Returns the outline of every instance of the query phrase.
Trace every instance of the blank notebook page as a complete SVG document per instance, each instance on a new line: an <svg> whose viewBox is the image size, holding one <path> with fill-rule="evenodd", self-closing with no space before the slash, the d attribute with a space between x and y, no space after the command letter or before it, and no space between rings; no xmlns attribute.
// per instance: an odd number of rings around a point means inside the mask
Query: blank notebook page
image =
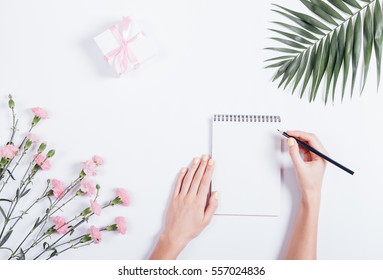
<svg viewBox="0 0 383 280"><path fill-rule="evenodd" d="M281 120L279 116L253 116L215 115L213 119L212 150L212 155L215 161L215 169L213 177L212 186L213 191L219 191L219 204L216 214L229 215L249 215L278 216L280 211L281 163L280 165L281 142L281 138L277 131L280 126Z"/></svg>

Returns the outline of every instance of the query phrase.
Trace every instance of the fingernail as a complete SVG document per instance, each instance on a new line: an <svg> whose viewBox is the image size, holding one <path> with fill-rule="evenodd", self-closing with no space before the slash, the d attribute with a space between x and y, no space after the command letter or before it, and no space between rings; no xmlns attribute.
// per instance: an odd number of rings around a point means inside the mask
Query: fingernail
<svg viewBox="0 0 383 280"><path fill-rule="evenodd" d="M214 197L217 201L219 197L219 193L217 192L214 193Z"/></svg>
<svg viewBox="0 0 383 280"><path fill-rule="evenodd" d="M212 159L211 158L208 162L208 165L212 166L214 164L214 160Z"/></svg>
<svg viewBox="0 0 383 280"><path fill-rule="evenodd" d="M209 158L209 156L207 155L203 155L202 159L203 161L207 161Z"/></svg>
<svg viewBox="0 0 383 280"><path fill-rule="evenodd" d="M200 158L194 158L193 162L194 164L198 164L200 162Z"/></svg>
<svg viewBox="0 0 383 280"><path fill-rule="evenodd" d="M290 137L289 139L288 137L288 146L291 147L295 145L295 139Z"/></svg>
<svg viewBox="0 0 383 280"><path fill-rule="evenodd" d="M187 170L187 168L182 168L181 171L181 173L185 173Z"/></svg>

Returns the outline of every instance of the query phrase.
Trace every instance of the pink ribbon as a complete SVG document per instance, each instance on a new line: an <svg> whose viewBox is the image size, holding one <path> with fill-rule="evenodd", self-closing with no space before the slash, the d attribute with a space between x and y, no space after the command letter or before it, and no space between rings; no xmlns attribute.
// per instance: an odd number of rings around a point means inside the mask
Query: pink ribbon
<svg viewBox="0 0 383 280"><path fill-rule="evenodd" d="M126 72L130 63L133 69L137 69L140 65L139 61L133 53L128 48L129 44L144 36L144 32L139 32L132 37L128 39L130 32L132 21L130 17L123 17L123 20L121 24L117 24L111 27L110 30L118 42L119 43L119 47L111 51L104 56L104 59L108 62L113 59L114 68L119 76L125 72Z"/></svg>

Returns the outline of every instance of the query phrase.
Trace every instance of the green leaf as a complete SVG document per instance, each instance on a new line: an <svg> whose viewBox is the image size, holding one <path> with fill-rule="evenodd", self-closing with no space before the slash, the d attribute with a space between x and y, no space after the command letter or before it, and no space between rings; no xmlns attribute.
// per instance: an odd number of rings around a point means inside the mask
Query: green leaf
<svg viewBox="0 0 383 280"><path fill-rule="evenodd" d="M0 247L4 245L6 243L13 232L12 230L8 231L7 233L0 242Z"/></svg>
<svg viewBox="0 0 383 280"><path fill-rule="evenodd" d="M301 62L298 70L296 76L292 93L293 94L302 77L303 77L304 72L307 66L307 62L309 57L309 51L308 49L305 53Z"/></svg>
<svg viewBox="0 0 383 280"><path fill-rule="evenodd" d="M321 85L324 85L325 102L328 102L330 93L332 90L332 99L334 103L337 86L339 82L343 64L343 86L338 87L342 94L341 100L343 100L348 83L350 84L350 95L353 95L358 70L359 66L363 72L361 87L363 91L367 80L373 50L375 48L378 77L378 89L381 75L383 48L383 14L380 0L367 1L347 0L299 0L304 6L316 15L316 17L275 4L273 11L291 20L295 25L277 21L272 23L280 26L282 30L276 28L270 29L274 34L271 39L285 46L265 48L282 54L274 58L267 59L266 62L272 62L264 68L275 68L276 72L273 78L273 82L279 80L278 84L286 89L292 81L292 94L297 89L298 85L302 84L299 97L303 96L305 91L309 91L309 102L314 101ZM363 51L364 63L359 63ZM350 67L352 74L352 78L349 78ZM310 90L307 89L309 81L311 85Z"/></svg>
<svg viewBox="0 0 383 280"><path fill-rule="evenodd" d="M263 62L266 62L278 60L282 60L287 59L295 57L290 55L288 56L281 56L273 58L268 59Z"/></svg>
<svg viewBox="0 0 383 280"><path fill-rule="evenodd" d="M0 207L0 211L3 216L6 221L7 219L7 214L6 216L5 212L1 206Z"/></svg>
<svg viewBox="0 0 383 280"><path fill-rule="evenodd" d="M323 40L321 40L319 46L317 47L316 56L314 64L312 80L312 84L311 91L309 98L310 102L312 101L315 93L316 84L319 73L320 65L323 53Z"/></svg>
<svg viewBox="0 0 383 280"><path fill-rule="evenodd" d="M329 14L324 11L319 7L315 5L309 1L305 0L300 0L307 8L324 20L334 25L337 25L337 23Z"/></svg>
<svg viewBox="0 0 383 280"><path fill-rule="evenodd" d="M343 21L345 20L338 12L329 5L324 2L325 1L319 0L311 0L311 2L315 5L316 5L321 8L324 12L328 14L334 18L336 18Z"/></svg>
<svg viewBox="0 0 383 280"><path fill-rule="evenodd" d="M330 31L332 30L327 26L318 20L308 15L302 13L296 12L292 10L288 9L276 4L272 4L288 12L305 22L320 29Z"/></svg>
<svg viewBox="0 0 383 280"><path fill-rule="evenodd" d="M54 258L52 257L58 256L58 253L56 249L53 249L53 252L51 253L49 258Z"/></svg>
<svg viewBox="0 0 383 280"><path fill-rule="evenodd" d="M356 19L355 23L354 34L353 42L352 63L352 80L351 93L351 97L352 97L356 79L357 70L359 62L359 58L361 50L362 32L362 30L361 25L362 25L360 12Z"/></svg>
<svg viewBox="0 0 383 280"><path fill-rule="evenodd" d="M288 79L284 87L284 90L287 87L294 77L297 72L299 67L301 63L302 57L304 55L299 55L301 56L298 56L294 63L291 64L289 68L288 68L286 72L289 78Z"/></svg>
<svg viewBox="0 0 383 280"><path fill-rule="evenodd" d="M29 193L31 189L27 189L25 190L21 193L20 198L24 197L25 196Z"/></svg>
<svg viewBox="0 0 383 280"><path fill-rule="evenodd" d="M350 15L353 15L353 13L349 8L347 5L346 6L342 0L328 0L329 2L342 11Z"/></svg>
<svg viewBox="0 0 383 280"><path fill-rule="evenodd" d="M274 68L279 67L285 64L285 63L291 61L289 60L286 60L282 61L269 65L265 67L266 69L269 68Z"/></svg>
<svg viewBox="0 0 383 280"><path fill-rule="evenodd" d="M306 49L306 47L300 44L293 41L288 40L274 37L272 37L269 39L276 41L294 48L305 49Z"/></svg>
<svg viewBox="0 0 383 280"><path fill-rule="evenodd" d="M330 51L330 37L328 36L324 44L323 51L320 63L319 71L317 79L316 86L314 92L313 101L314 99L315 101L318 90L327 67Z"/></svg>
<svg viewBox="0 0 383 280"><path fill-rule="evenodd" d="M338 43L336 63L334 69L333 89L332 90L332 100L334 103L335 97L335 91L341 67L344 59L345 47L345 29L344 25L342 25L337 35Z"/></svg>
<svg viewBox="0 0 383 280"><path fill-rule="evenodd" d="M342 100L343 100L345 92L346 85L348 77L349 70L353 49L353 43L354 31L353 24L352 20L350 20L347 27L346 34L345 44L344 63L344 72L343 83L342 96Z"/></svg>
<svg viewBox="0 0 383 280"><path fill-rule="evenodd" d="M307 67L305 77L303 82L301 91L300 96L300 98L302 98L312 73L315 63L316 55L317 55L315 46L313 46L311 51L310 56L309 62Z"/></svg>
<svg viewBox="0 0 383 280"><path fill-rule="evenodd" d="M297 34L309 39L314 40L318 40L318 38L316 37L311 33L303 29L302 28L287 24L281 22L277 22L273 21L272 23L280 25L284 27Z"/></svg>
<svg viewBox="0 0 383 280"><path fill-rule="evenodd" d="M18 259L21 260L25 260L25 253L21 247L20 249L20 253Z"/></svg>
<svg viewBox="0 0 383 280"><path fill-rule="evenodd" d="M364 60L364 72L362 85L361 92L362 93L366 82L370 63L373 46L373 28L374 30L372 15L370 7L367 7L365 15L364 25L363 38Z"/></svg>
<svg viewBox="0 0 383 280"><path fill-rule="evenodd" d="M376 1L376 4L374 10L374 43L375 53L377 65L377 88L379 88L381 73L382 50L383 46L383 21L382 8L380 4L380 1Z"/></svg>
<svg viewBox="0 0 383 280"><path fill-rule="evenodd" d="M329 56L326 71L327 80L326 84L325 103L326 104L327 104L330 87L331 82L336 61L337 56L338 42L337 33L335 32L332 37L331 42Z"/></svg>
<svg viewBox="0 0 383 280"><path fill-rule="evenodd" d="M267 50L271 50L280 52L289 53L299 53L300 51L294 49L284 48L264 48Z"/></svg>
<svg viewBox="0 0 383 280"><path fill-rule="evenodd" d="M290 39L297 41L299 43L303 44L307 44L311 45L312 43L312 42L298 35L281 31L273 29L269 29L269 30L280 34Z"/></svg>
<svg viewBox="0 0 383 280"><path fill-rule="evenodd" d="M287 68L284 72L282 79L279 84L278 87L280 87L290 76L295 74L297 67L299 66L300 56L297 56L294 60L290 62ZM290 78L289 80L291 80Z"/></svg>
<svg viewBox="0 0 383 280"><path fill-rule="evenodd" d="M288 18L292 21L299 25L305 29L311 32L321 35L325 35L323 32L314 26L305 22L298 18L290 15L281 11L275 10L271 10L282 15Z"/></svg>
<svg viewBox="0 0 383 280"><path fill-rule="evenodd" d="M12 179L13 180L15 181L16 180L10 170L7 169L7 171L9 175Z"/></svg>
<svg viewBox="0 0 383 280"><path fill-rule="evenodd" d="M342 0L345 2L354 7L358 9L361 9L361 7L357 1L355 0Z"/></svg>

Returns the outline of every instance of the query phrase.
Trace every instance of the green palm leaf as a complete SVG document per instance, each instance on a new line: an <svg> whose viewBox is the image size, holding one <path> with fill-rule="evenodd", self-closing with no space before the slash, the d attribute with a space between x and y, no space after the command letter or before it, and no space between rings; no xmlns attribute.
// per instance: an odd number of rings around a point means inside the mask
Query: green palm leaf
<svg viewBox="0 0 383 280"><path fill-rule="evenodd" d="M352 96L358 75L358 68L362 69L361 88L361 94L367 81L372 54L374 51L376 61L378 78L377 82L379 87L382 65L383 43L383 16L381 0L299 0L309 11L312 15L289 9L280 5L274 4L272 11L288 20L271 22L279 27L269 29L274 35L270 39L282 46L273 46L265 49L283 53L283 55L265 60L268 64L265 68L277 69L272 81L280 79L279 86L285 88L292 83L292 94L301 84L300 99L307 91L309 95L309 101L315 101L317 94L323 82L325 102L327 103L332 91L332 99L334 103L340 73L343 67L343 86L338 88L342 90L341 99L343 100L348 82L351 81L350 96ZM364 62L359 63L361 54ZM352 79L348 79L350 73ZM310 81L311 87L307 87Z"/></svg>

